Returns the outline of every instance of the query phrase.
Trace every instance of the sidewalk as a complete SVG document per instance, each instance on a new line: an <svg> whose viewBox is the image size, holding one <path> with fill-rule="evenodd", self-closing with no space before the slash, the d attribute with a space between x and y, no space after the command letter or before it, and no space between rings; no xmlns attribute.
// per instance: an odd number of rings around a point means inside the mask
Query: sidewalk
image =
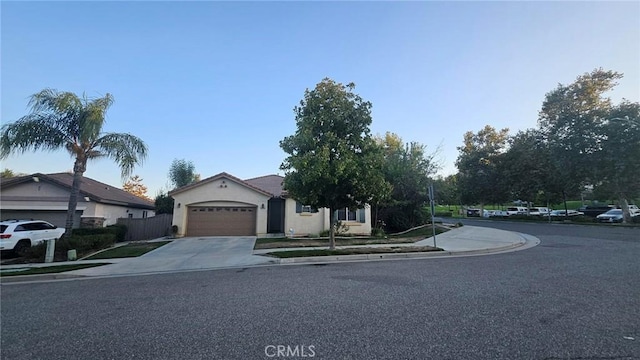
<svg viewBox="0 0 640 360"><path fill-rule="evenodd" d="M27 264L0 266L2 270L17 268L38 267L100 262L111 264L102 266L65 272L60 274L2 277L2 283L22 281L35 281L59 278L85 277L139 275L187 271L246 267L298 263L325 263L351 261L365 261L398 258L426 258L467 255L497 253L518 248L526 248L537 245L538 239L529 235L482 227L465 226L460 228L456 228L436 236L437 246L445 251L381 254L370 254L292 258L279 259L263 255L275 251L322 249L327 247L308 247L253 250L256 237L185 238L177 240L139 257L131 258L96 260L81 260L70 262ZM400 247L433 246L433 237L412 243L340 246L336 248L379 247Z"/></svg>

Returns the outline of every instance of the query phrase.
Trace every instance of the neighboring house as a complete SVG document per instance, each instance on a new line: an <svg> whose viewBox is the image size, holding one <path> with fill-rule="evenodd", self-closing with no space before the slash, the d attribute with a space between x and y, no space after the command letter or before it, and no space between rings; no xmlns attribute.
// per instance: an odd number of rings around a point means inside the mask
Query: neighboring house
<svg viewBox="0 0 640 360"><path fill-rule="evenodd" d="M37 173L31 175L8 178L2 178L0 185L0 219L35 219L44 220L60 227L65 227L69 199L74 175L70 173L43 174ZM74 227L100 227L115 224L118 218L143 218L155 216L155 207L153 203L129 193L121 189L84 177L81 184L76 213Z"/></svg>
<svg viewBox="0 0 640 360"><path fill-rule="evenodd" d="M177 226L179 236L261 236L268 234L290 234L291 230L295 235L316 234L329 229L329 209L315 210L290 198L283 188L283 177L276 175L269 175L246 180L242 180L226 173L221 173L214 176L169 192L174 201L173 225ZM338 219L349 227L348 233L369 235L371 231L371 221L370 206L354 211L343 209L337 211Z"/></svg>

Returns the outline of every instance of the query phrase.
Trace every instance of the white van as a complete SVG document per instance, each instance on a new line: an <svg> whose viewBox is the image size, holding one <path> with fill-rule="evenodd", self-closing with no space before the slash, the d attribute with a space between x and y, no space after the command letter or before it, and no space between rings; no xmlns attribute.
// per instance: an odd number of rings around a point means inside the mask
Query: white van
<svg viewBox="0 0 640 360"><path fill-rule="evenodd" d="M514 215L526 215L527 213L527 209L526 207L522 207L518 206L516 207L508 207L507 209L507 213L509 216Z"/></svg>

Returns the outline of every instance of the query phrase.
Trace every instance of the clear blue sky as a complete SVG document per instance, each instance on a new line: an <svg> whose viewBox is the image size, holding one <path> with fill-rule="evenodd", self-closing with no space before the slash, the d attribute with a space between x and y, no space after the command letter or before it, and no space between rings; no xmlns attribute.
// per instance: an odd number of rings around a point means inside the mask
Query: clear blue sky
<svg viewBox="0 0 640 360"><path fill-rule="evenodd" d="M191 160L203 178L225 171L244 179L278 172L285 155L278 142L295 131L293 107L299 103L306 88L312 88L324 77L357 84L356 92L373 104L372 133L396 132L406 142L423 142L431 152L441 145L442 175L455 173L456 147L461 145L464 131L477 131L486 124L518 130L534 127L545 94L561 83L570 83L579 75L599 67L624 73L624 77L611 96L617 103L622 97L638 102L640 85L640 2L630 2L195 2L1 2L1 113L3 125L26 115L28 96L46 87L97 97L111 92L116 99L107 116L106 132L129 132L143 139L149 146L149 159L134 172L142 177L152 197L167 184L168 167L174 158ZM64 152L12 155L1 166L22 173L69 171L74 161ZM116 164L106 159L90 163L86 176L117 186L123 184Z"/></svg>

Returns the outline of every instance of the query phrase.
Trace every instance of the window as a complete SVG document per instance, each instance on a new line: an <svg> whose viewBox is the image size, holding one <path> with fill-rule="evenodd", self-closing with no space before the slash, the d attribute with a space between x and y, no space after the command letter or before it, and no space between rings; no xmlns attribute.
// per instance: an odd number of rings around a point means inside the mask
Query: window
<svg viewBox="0 0 640 360"><path fill-rule="evenodd" d="M133 218L133 214L131 213L129 213L128 216L128 218Z"/></svg>
<svg viewBox="0 0 640 360"><path fill-rule="evenodd" d="M347 208L345 209L341 209L337 210L337 220L340 221L356 221L356 211L352 211Z"/></svg>
<svg viewBox="0 0 640 360"><path fill-rule="evenodd" d="M350 210L347 208L343 209L336 210L336 219L339 221L357 222L364 223L366 219L365 218L365 209L363 208L356 210Z"/></svg>
<svg viewBox="0 0 640 360"><path fill-rule="evenodd" d="M296 213L317 213L318 211L317 209L313 209L312 207L308 205L304 205L301 203L297 201L296 202Z"/></svg>
<svg viewBox="0 0 640 360"><path fill-rule="evenodd" d="M148 213L147 211L143 211L142 214L142 218L147 218L148 214Z"/></svg>

